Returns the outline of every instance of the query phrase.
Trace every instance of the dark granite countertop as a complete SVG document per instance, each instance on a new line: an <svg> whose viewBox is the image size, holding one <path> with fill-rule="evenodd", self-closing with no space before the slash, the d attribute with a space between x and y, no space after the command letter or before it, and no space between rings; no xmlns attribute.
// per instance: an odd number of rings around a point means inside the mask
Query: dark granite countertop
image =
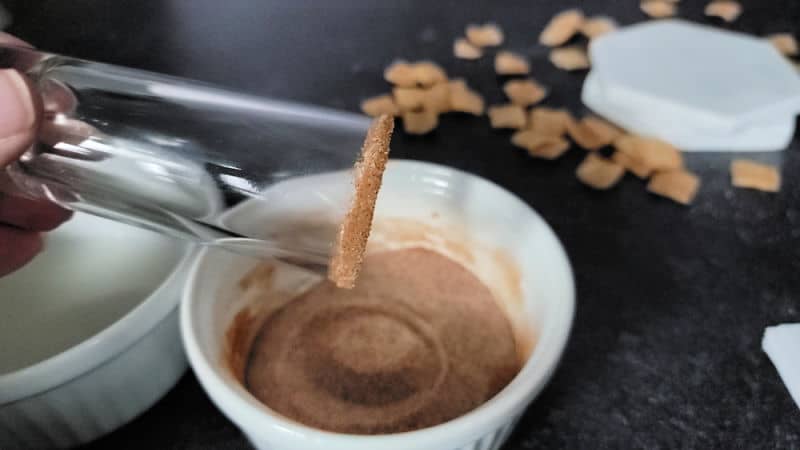
<svg viewBox="0 0 800 450"><path fill-rule="evenodd" d="M704 181L695 205L685 208L647 194L639 180L629 176L610 193L593 192L578 183L573 172L584 151L575 149L556 163L534 160L509 144L510 133L490 130L486 117L446 116L437 131L427 137L396 136L392 156L444 163L485 177L517 194L541 213L560 236L573 263L577 279L577 313L573 333L561 365L549 386L529 409L504 449L587 448L800 448L800 414L759 345L767 325L800 320L800 183L792 174L800 170L800 143L796 140L783 157L784 189L776 195L730 188L726 156L689 159ZM361 98L387 91L381 69L395 57L435 59L454 76L464 76L492 102L500 102L503 96L489 57L476 62L453 59L451 43L468 22L494 20L506 30L507 46L531 57L534 77L553 88L546 104L566 106L580 113L579 90L583 75L558 71L547 62L547 50L534 44L541 28L554 13L574 4L591 13L609 14L625 24L643 20L636 0L514 1L471 2L418 0L377 2L364 0L318 1L194 0L40 1L4 1L16 18L10 31L44 49L80 57L190 77L258 94L355 110ZM238 430L213 406L190 372L152 410L86 449L125 448L193 449L244 449L250 447ZM800 3L796 0L744 0L744 16L729 28L759 34L800 29ZM680 4L681 16L708 23L701 13L706 1L684 0Z"/></svg>

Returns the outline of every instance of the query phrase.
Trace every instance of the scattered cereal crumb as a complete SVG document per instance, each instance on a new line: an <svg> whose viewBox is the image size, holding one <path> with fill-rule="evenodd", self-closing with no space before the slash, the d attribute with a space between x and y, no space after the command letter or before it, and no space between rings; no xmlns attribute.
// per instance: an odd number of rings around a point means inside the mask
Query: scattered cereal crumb
<svg viewBox="0 0 800 450"><path fill-rule="evenodd" d="M423 110L417 111L407 111L402 114L403 123L405 132L409 134L417 134L419 135L428 133L435 129L438 125L438 115L435 111Z"/></svg>
<svg viewBox="0 0 800 450"><path fill-rule="evenodd" d="M503 31L496 24L489 23L482 25L471 24L466 27L466 36L470 43L478 47L497 46L503 43L504 37Z"/></svg>
<svg viewBox="0 0 800 450"><path fill-rule="evenodd" d="M549 22L539 36L539 42L543 45L553 47L562 45L571 39L581 28L585 19L584 14L579 9L570 9L557 14Z"/></svg>
<svg viewBox="0 0 800 450"><path fill-rule="evenodd" d="M547 95L547 89L532 79L524 80L511 80L505 83L503 90L512 103L523 106L528 106L542 101Z"/></svg>
<svg viewBox="0 0 800 450"><path fill-rule="evenodd" d="M571 138L581 147L587 150L597 150L612 143L623 134L620 129L602 119L595 116L586 116L578 122L573 121L568 123L567 130Z"/></svg>
<svg viewBox="0 0 800 450"><path fill-rule="evenodd" d="M778 51L785 55L792 56L797 55L799 50L797 41L791 33L779 33L770 35L767 38Z"/></svg>
<svg viewBox="0 0 800 450"><path fill-rule="evenodd" d="M472 44L466 39L462 38L459 38L455 40L453 47L454 56L458 58L471 60L480 58L483 53L482 49Z"/></svg>
<svg viewBox="0 0 800 450"><path fill-rule="evenodd" d="M519 129L524 128L526 123L525 111L520 105L507 104L509 105L497 105L489 107L488 112L492 128L514 128Z"/></svg>
<svg viewBox="0 0 800 450"><path fill-rule="evenodd" d="M781 177L776 167L749 160L738 159L731 162L731 169L732 183L734 187L749 188L769 192L779 192L781 184Z"/></svg>
<svg viewBox="0 0 800 450"><path fill-rule="evenodd" d="M695 197L700 184L699 178L695 175L683 169L677 169L657 173L652 176L647 186L649 192L668 198L680 204L687 205L691 203Z"/></svg>
<svg viewBox="0 0 800 450"><path fill-rule="evenodd" d="M425 94L425 89L415 87L411 88L395 87L393 91L394 98L399 110L404 112L421 108L423 105Z"/></svg>
<svg viewBox="0 0 800 450"><path fill-rule="evenodd" d="M577 178L583 183L595 189L604 190L611 188L623 177L625 170L623 167L616 163L595 153L590 153L577 168L576 173Z"/></svg>
<svg viewBox="0 0 800 450"><path fill-rule="evenodd" d="M400 111L391 94L385 94L365 99L361 104L361 110L367 115L373 117L377 117L383 114L394 116L398 116Z"/></svg>
<svg viewBox="0 0 800 450"><path fill-rule="evenodd" d="M742 6L738 1L732 0L713 0L705 6L705 16L718 17L729 23L734 21L742 14Z"/></svg>
<svg viewBox="0 0 800 450"><path fill-rule="evenodd" d="M501 51L496 54L494 64L496 73L500 75L521 75L528 74L530 70L529 64L523 56L509 51Z"/></svg>
<svg viewBox="0 0 800 450"><path fill-rule="evenodd" d="M586 69L590 67L590 61L586 52L582 47L575 46L552 49L549 56L550 60L554 66L560 69L570 71Z"/></svg>
<svg viewBox="0 0 800 450"><path fill-rule="evenodd" d="M547 107L536 107L531 110L528 129L540 135L547 136L563 136L566 132L571 123L575 120L567 109L555 109Z"/></svg>
<svg viewBox="0 0 800 450"><path fill-rule="evenodd" d="M640 160L620 151L615 151L612 156L612 160L619 164L638 177L644 179L650 176L652 169Z"/></svg>
<svg viewBox="0 0 800 450"><path fill-rule="evenodd" d="M618 26L614 19L604 16L597 16L585 20L580 28L580 32L589 39L592 39L616 30Z"/></svg>
<svg viewBox="0 0 800 450"><path fill-rule="evenodd" d="M640 7L643 12L652 18L662 18L671 17L675 15L677 11L677 8L674 2L663 0L642 0Z"/></svg>
<svg viewBox="0 0 800 450"><path fill-rule="evenodd" d="M659 139L630 135L626 135L619 138L614 141L614 147L619 151L636 160L643 167L645 167L651 171L656 171L677 169L683 166L683 159L681 154L675 147L668 143Z"/></svg>
<svg viewBox="0 0 800 450"><path fill-rule="evenodd" d="M469 89L465 81L461 79L455 79L448 82L450 97L450 111L464 112L479 116L483 114L484 110L484 100L479 94Z"/></svg>
<svg viewBox="0 0 800 450"><path fill-rule="evenodd" d="M513 145L526 149L531 156L552 160L561 156L569 149L570 145L568 141L560 136L542 135L530 130L524 130L516 132L512 137L511 141Z"/></svg>

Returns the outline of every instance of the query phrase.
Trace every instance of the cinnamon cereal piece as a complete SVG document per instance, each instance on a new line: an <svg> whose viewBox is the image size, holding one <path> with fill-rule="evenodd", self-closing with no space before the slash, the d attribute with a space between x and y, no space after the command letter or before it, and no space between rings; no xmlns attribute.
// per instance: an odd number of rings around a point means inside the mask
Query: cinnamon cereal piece
<svg viewBox="0 0 800 450"><path fill-rule="evenodd" d="M499 75L522 75L530 73L530 66L526 59L521 55L508 51L501 51L496 54L494 64L496 73Z"/></svg>
<svg viewBox="0 0 800 450"><path fill-rule="evenodd" d="M618 27L616 22L612 18L604 16L595 16L584 21L580 28L580 32L589 39L592 39L611 32L615 31Z"/></svg>
<svg viewBox="0 0 800 450"><path fill-rule="evenodd" d="M602 119L591 115L585 117L578 122L573 121L568 123L567 130L571 138L581 147L587 150L597 150L612 143L623 134L618 128Z"/></svg>
<svg viewBox="0 0 800 450"><path fill-rule="evenodd" d="M360 157L354 168L354 178L355 188L351 205L340 227L328 269L328 278L340 288L353 288L361 268L373 218L375 204L389 154L389 146L394 126L394 119L387 114L374 119L367 133Z"/></svg>
<svg viewBox="0 0 800 450"><path fill-rule="evenodd" d="M569 149L570 145L568 141L562 137L556 136L541 135L531 130L524 130L516 132L512 137L511 141L513 145L526 149L531 156L551 160L555 159L563 155Z"/></svg>
<svg viewBox="0 0 800 450"><path fill-rule="evenodd" d="M448 83L438 83L428 89L424 90L422 102L423 108L430 111L439 113L446 112L450 109L450 89Z"/></svg>
<svg viewBox="0 0 800 450"><path fill-rule="evenodd" d="M731 173L733 186L737 187L754 189L767 192L779 192L781 184L781 177L776 167L749 160L738 159L731 162Z"/></svg>
<svg viewBox="0 0 800 450"><path fill-rule="evenodd" d="M395 116L399 115L400 111L391 94L385 94L365 99L361 104L361 110L367 115L373 117L377 117L384 114Z"/></svg>
<svg viewBox="0 0 800 450"><path fill-rule="evenodd" d="M416 79L412 65L404 61L396 61L389 65L384 71L384 76L385 80L394 85L400 87L416 87L417 84Z"/></svg>
<svg viewBox="0 0 800 450"><path fill-rule="evenodd" d="M547 89L532 79L524 80L511 80L505 83L503 90L512 103L523 106L528 106L540 102L547 96Z"/></svg>
<svg viewBox="0 0 800 450"><path fill-rule="evenodd" d="M649 192L668 198L680 204L687 205L693 201L699 188L700 182L699 178L695 175L683 169L678 169L669 171L659 172L653 175L647 186Z"/></svg>
<svg viewBox="0 0 800 450"><path fill-rule="evenodd" d="M489 107L488 112L492 128L514 128L519 129L524 128L526 123L525 110L519 105L508 104L506 105L497 105Z"/></svg>
<svg viewBox="0 0 800 450"><path fill-rule="evenodd" d="M402 115L404 129L406 133L418 135L426 134L434 130L438 125L438 114L434 111L426 110L409 111L405 111Z"/></svg>
<svg viewBox="0 0 800 450"><path fill-rule="evenodd" d="M617 151L612 154L612 160L619 164L638 177L644 179L650 176L652 169L640 160L620 151Z"/></svg>
<svg viewBox="0 0 800 450"><path fill-rule="evenodd" d="M734 21L742 14L742 6L738 1L732 0L713 0L705 6L705 16L718 17L729 23Z"/></svg>
<svg viewBox="0 0 800 450"><path fill-rule="evenodd" d="M455 79L448 82L450 98L450 111L463 112L470 113L477 116L483 115L484 110L484 100L479 94L469 89L463 79Z"/></svg>
<svg viewBox="0 0 800 450"><path fill-rule="evenodd" d="M429 61L423 61L415 63L408 63L404 61L396 61L384 70L384 78L397 87L410 88L422 86L427 87L437 83L447 81L447 76L445 72L441 67L434 63Z"/></svg>
<svg viewBox="0 0 800 450"><path fill-rule="evenodd" d="M590 61L587 52L582 48L578 46L570 46L551 50L549 57L552 64L556 67L562 70L571 71L587 69L590 67Z"/></svg>
<svg viewBox="0 0 800 450"><path fill-rule="evenodd" d="M781 53L788 56L798 55L799 49L797 41L791 33L778 33L767 36L767 38L774 47Z"/></svg>
<svg viewBox="0 0 800 450"><path fill-rule="evenodd" d="M472 60L477 59L481 57L483 53L482 49L472 44L466 39L462 38L457 38L454 42L453 48L454 56L458 58Z"/></svg>
<svg viewBox="0 0 800 450"><path fill-rule="evenodd" d="M489 23L482 25L471 24L466 27L466 36L470 43L478 47L497 46L503 43L504 37L503 31L495 24Z"/></svg>
<svg viewBox="0 0 800 450"><path fill-rule="evenodd" d="M633 159L644 168L645 167L651 171L662 171L677 169L683 166L683 159L681 154L675 147L668 143L659 139L630 135L625 135L614 141L614 146L616 150L624 153Z"/></svg>
<svg viewBox="0 0 800 450"><path fill-rule="evenodd" d="M422 61L414 64L413 67L414 76L417 83L425 87L431 86L437 83L445 82L448 80L445 71L438 65L429 61Z"/></svg>
<svg viewBox="0 0 800 450"><path fill-rule="evenodd" d="M571 39L581 28L585 19L584 14L579 9L571 9L562 12L554 16L546 26L539 36L539 43L543 45L553 47L562 45Z"/></svg>
<svg viewBox="0 0 800 450"><path fill-rule="evenodd" d="M677 11L677 8L674 2L663 0L642 0L640 4L641 10L651 18L662 18L671 17L675 15Z"/></svg>
<svg viewBox="0 0 800 450"><path fill-rule="evenodd" d="M590 153L577 168L576 173L577 178L583 183L595 189L602 190L609 189L619 182L625 173L625 169L616 163L595 153Z"/></svg>
<svg viewBox="0 0 800 450"><path fill-rule="evenodd" d="M574 119L570 113L564 109L556 109L545 107L537 107L530 110L530 124L528 129L539 135L548 136L563 136Z"/></svg>
<svg viewBox="0 0 800 450"><path fill-rule="evenodd" d="M401 112L422 108L425 96L425 90L420 88L407 88L395 87L393 91L395 102Z"/></svg>

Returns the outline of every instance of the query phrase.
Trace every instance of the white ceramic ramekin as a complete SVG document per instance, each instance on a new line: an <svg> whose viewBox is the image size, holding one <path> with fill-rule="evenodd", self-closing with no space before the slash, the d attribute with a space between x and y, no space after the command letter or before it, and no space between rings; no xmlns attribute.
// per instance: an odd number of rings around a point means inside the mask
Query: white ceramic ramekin
<svg viewBox="0 0 800 450"><path fill-rule="evenodd" d="M462 262L486 282L498 298L519 296L515 305L513 297L505 306L513 324L527 326L535 343L521 371L508 386L485 404L465 415L440 425L412 432L371 436L332 433L308 427L275 413L248 393L224 362L226 358L225 334L235 315L241 308L238 282L258 261L212 249L202 250L187 280L181 312L181 330L189 360L201 383L214 402L246 435L257 448L275 450L387 450L498 449L505 441L528 404L536 397L553 373L568 339L574 312L574 283L569 262L557 238L541 217L523 202L498 186L476 176L441 166L411 161L392 161L388 166L376 211L374 238L391 247L393 228L397 231L397 224L420 223L427 232L401 234L418 236L427 244L451 240L451 256L458 257L462 243L475 257ZM503 274L510 264L519 270L515 275ZM240 210L238 221L247 214Z"/></svg>
<svg viewBox="0 0 800 450"><path fill-rule="evenodd" d="M7 280L0 284L0 314L7 313L12 296L28 296L35 314L57 314L50 326L67 327L59 332L62 338L85 332L88 321L99 331L46 358L20 369L0 375L0 449L36 449L75 446L95 439L119 427L150 407L176 383L187 367L179 335L177 307L186 272L194 252L185 245L153 233L89 216L77 215L49 237L45 252L15 276L24 277L27 281ZM96 303L79 314L69 314L70 310L62 304L54 304L88 297L66 294L71 290L92 294ZM42 329L17 338L32 340L54 338L55 329ZM24 287L39 282L39 288L53 298L35 298ZM19 351L25 347L19 342L0 342L0 357L12 347ZM43 342L33 348L63 345L65 342ZM94 311L103 317L87 318Z"/></svg>

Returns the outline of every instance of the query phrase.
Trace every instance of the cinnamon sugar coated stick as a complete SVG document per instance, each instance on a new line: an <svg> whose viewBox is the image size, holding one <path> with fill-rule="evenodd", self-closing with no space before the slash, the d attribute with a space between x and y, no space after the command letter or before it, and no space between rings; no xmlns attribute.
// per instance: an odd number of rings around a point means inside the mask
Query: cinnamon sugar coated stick
<svg viewBox="0 0 800 450"><path fill-rule="evenodd" d="M393 116L383 115L374 119L367 133L359 158L354 167L354 181L355 189L351 205L340 227L328 271L328 278L340 288L353 288L361 268L368 238L370 234L375 205L389 154L389 146L394 126Z"/></svg>
<svg viewBox="0 0 800 450"><path fill-rule="evenodd" d="M758 163L754 161L741 159L736 159L731 164L731 174L733 187L748 188L769 192L777 192L780 190L781 180L780 172L774 166Z"/></svg>

